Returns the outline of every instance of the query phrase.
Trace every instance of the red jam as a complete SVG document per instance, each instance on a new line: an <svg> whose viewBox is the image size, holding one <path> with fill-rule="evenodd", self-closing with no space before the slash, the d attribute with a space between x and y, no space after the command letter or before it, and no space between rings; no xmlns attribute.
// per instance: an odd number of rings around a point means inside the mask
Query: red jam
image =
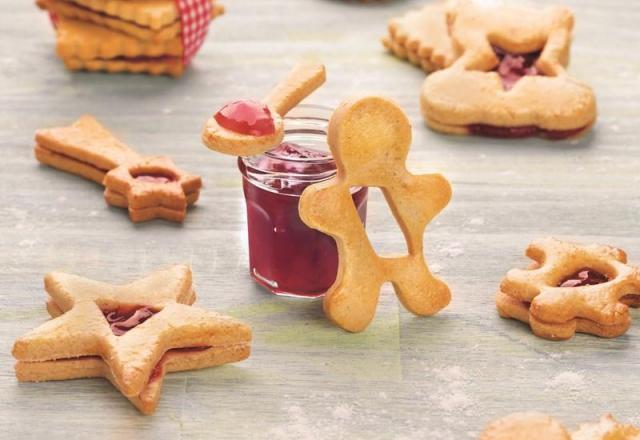
<svg viewBox="0 0 640 440"><path fill-rule="evenodd" d="M467 126L471 134L489 137L512 139L524 138L533 136L537 136L548 139L555 140L565 139L577 135L583 131L584 127L568 130L549 130L534 126L503 127L485 124L471 124Z"/></svg>
<svg viewBox="0 0 640 440"><path fill-rule="evenodd" d="M152 317L156 312L147 307L141 306L143 307L127 308L120 308L113 310L102 311L109 324L114 335L119 336L123 335Z"/></svg>
<svg viewBox="0 0 640 440"><path fill-rule="evenodd" d="M145 182L154 183L164 184L169 183L173 181L173 179L167 176L158 174L142 174L135 176L136 180Z"/></svg>
<svg viewBox="0 0 640 440"><path fill-rule="evenodd" d="M566 278L566 279L559 283L558 287L579 287L589 285L595 285L604 283L609 281L609 278L605 275L592 269L588 268L582 268L574 274Z"/></svg>
<svg viewBox="0 0 640 440"><path fill-rule="evenodd" d="M504 90L510 90L523 76L535 76L541 74L536 67L535 63L540 56L540 52L535 52L523 54L513 54L505 51L498 47L494 46L493 49L500 61L499 65L495 69L502 81Z"/></svg>
<svg viewBox="0 0 640 440"><path fill-rule="evenodd" d="M257 136L261 136L270 135L275 133L275 127L273 118L267 105L257 102L248 100L232 102L226 105L214 115L216 122L222 127L233 132L246 135Z"/></svg>
<svg viewBox="0 0 640 440"><path fill-rule="evenodd" d="M494 70L501 78L504 90L509 90L522 78L526 76L537 76L543 74L536 68L535 64L540 55L540 51L522 54L516 54L510 53L494 45L493 49L500 61L498 65ZM552 140L560 140L575 136L582 132L585 127L567 130L549 130L532 125L525 126L507 127L484 124L471 124L467 126L470 133L475 135L500 138L512 139L516 139L536 136Z"/></svg>
<svg viewBox="0 0 640 440"><path fill-rule="evenodd" d="M298 206L300 196L307 186L331 178L335 173L336 165L329 153L286 142L275 149L260 156L249 158L239 158L238 165L244 177L243 186L247 208L248 237L251 275L259 283L275 294L313 297L322 295L335 281L338 265L337 248L334 239L305 225L299 217ZM367 188L361 187L351 193L354 203L363 224L366 218Z"/></svg>

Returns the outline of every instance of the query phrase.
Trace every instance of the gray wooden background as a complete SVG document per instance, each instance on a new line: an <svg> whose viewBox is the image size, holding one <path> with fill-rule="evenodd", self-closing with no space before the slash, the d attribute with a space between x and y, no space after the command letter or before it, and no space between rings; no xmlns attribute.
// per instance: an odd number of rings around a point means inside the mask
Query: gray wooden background
<svg viewBox="0 0 640 440"><path fill-rule="evenodd" d="M526 326L498 318L492 298L501 278L510 267L527 264L522 253L529 240L548 235L607 243L625 249L636 264L640 263L640 58L634 45L640 38L640 3L636 1L563 0L574 9L577 21L570 72L595 87L600 114L596 128L585 138L573 142L511 141L442 136L426 130L419 115L418 94L424 73L385 54L379 42L388 19L424 1L398 1L375 4L329 0L226 0L227 14L213 24L209 38L190 71L179 80L141 76L68 73L54 54L54 36L45 16L30 1L0 0L0 145L2 158L0 185L0 437L64 439L253 438L392 438L457 439L474 438L488 420L518 410L538 410L553 414L572 426L610 411L626 421L640 424L640 322L614 341L581 335L567 342L550 342L534 337ZM248 277L245 215L240 177L232 158L211 153L199 143L200 127L213 110L232 98L261 96L301 55L318 55L328 65L328 83L311 101L332 106L353 93L379 92L398 100L415 125L410 167L417 172L439 170L451 180L455 193L451 204L428 229L425 239L428 260L454 291L452 304L435 318L419 319L403 310L389 288L385 288L375 323L364 333L352 336L329 325L323 318L320 301L277 299L254 285ZM254 327L254 355L244 363L168 377L157 414L143 417L103 379L18 385L14 377L10 351L14 338L46 320L42 276L49 270L63 270L120 283L172 262L192 263L201 306L242 318ZM182 227L161 221L133 226L122 210L106 207L98 185L38 165L32 154L34 129L68 123L84 112L93 114L140 152L171 155L181 167L202 175L206 186L199 203ZM381 251L403 250L404 245L379 193L371 195L368 232Z"/></svg>

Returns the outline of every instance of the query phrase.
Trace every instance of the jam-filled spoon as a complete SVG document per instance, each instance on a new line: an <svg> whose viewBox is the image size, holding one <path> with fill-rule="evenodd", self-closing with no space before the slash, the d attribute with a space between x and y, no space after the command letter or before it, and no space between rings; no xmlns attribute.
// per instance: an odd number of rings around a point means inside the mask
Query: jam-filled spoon
<svg viewBox="0 0 640 440"><path fill-rule="evenodd" d="M215 151L236 156L250 156L262 153L273 148L281 143L284 135L284 128L283 117L309 95L324 83L326 78L324 65L309 62L296 65L285 79L272 89L270 93L260 102L251 100L235 101L227 104L206 122L202 135L203 143L209 148Z"/></svg>

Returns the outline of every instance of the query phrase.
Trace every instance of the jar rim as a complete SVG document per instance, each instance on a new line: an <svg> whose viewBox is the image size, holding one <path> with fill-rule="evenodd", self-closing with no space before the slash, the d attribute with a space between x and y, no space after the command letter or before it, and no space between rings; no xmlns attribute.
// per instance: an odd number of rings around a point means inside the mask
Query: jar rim
<svg viewBox="0 0 640 440"><path fill-rule="evenodd" d="M271 150L257 155L239 158L246 169L261 174L267 174L274 178L295 178L303 180L314 180L321 181L331 178L336 172L335 168L313 174L305 173L286 172L263 169L256 166L261 158L265 158L293 165L309 166L334 164L335 161L326 140L329 120L334 109L326 105L314 104L302 104L291 110L284 118L285 124L285 136L282 143ZM295 139L289 139L290 143L296 144L295 136L320 137L324 139L311 147L301 144L305 148L323 153L321 157L302 157L280 154L278 147L288 141L287 137Z"/></svg>

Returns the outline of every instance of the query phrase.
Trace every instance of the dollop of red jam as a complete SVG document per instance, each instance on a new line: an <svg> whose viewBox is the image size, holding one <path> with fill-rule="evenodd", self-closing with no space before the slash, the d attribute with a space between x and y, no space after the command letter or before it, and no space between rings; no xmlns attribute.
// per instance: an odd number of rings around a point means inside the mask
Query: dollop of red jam
<svg viewBox="0 0 640 440"><path fill-rule="evenodd" d="M532 76L541 75L535 65L535 63L540 56L540 52L535 52L523 54L516 54L510 53L494 45L493 49L500 61L499 65L495 69L502 81L504 90L510 90L523 76Z"/></svg>
<svg viewBox="0 0 640 440"><path fill-rule="evenodd" d="M559 283L558 287L579 287L589 285L595 285L604 283L610 280L606 275L599 272L589 268L583 268L578 271L572 275L568 277Z"/></svg>
<svg viewBox="0 0 640 440"><path fill-rule="evenodd" d="M247 100L232 102L226 105L214 115L214 118L219 125L228 130L241 134L255 136L263 136L270 135L275 133L275 128L274 121L268 106L259 102Z"/></svg>
<svg viewBox="0 0 640 440"><path fill-rule="evenodd" d="M155 174L142 174L135 176L136 180L145 182L154 183L165 184L174 181L174 179L170 177L165 175Z"/></svg>
<svg viewBox="0 0 640 440"><path fill-rule="evenodd" d="M126 308L120 308L113 310L107 310L103 311L104 316L109 324L114 335L119 336L123 335L132 329L141 324L153 316L156 312L147 307L143 306L142 307Z"/></svg>

